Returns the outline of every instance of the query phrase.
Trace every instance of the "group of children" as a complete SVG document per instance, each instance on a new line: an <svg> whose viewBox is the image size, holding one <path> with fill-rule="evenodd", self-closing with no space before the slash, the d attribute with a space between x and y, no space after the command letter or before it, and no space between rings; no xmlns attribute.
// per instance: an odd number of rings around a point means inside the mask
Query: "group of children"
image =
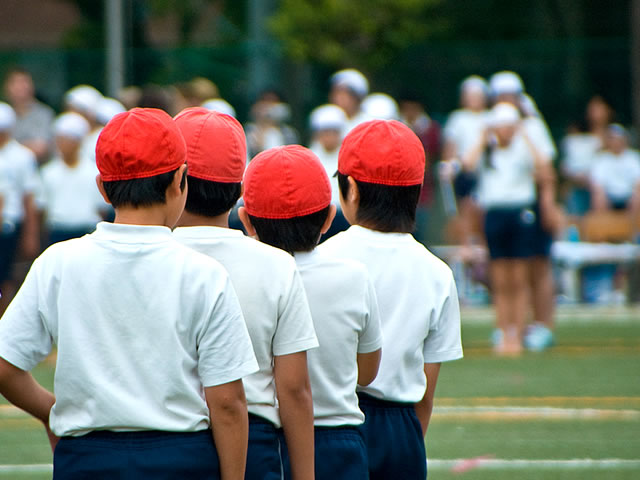
<svg viewBox="0 0 640 480"><path fill-rule="evenodd" d="M426 478L425 439L441 362L462 358L458 299L451 270L411 237L425 166L425 151L415 134L401 122L376 120L358 125L343 141L336 172L342 210L351 227L315 248L336 214L329 178L323 165L309 149L295 145L272 148L257 155L246 168L246 141L241 125L229 115L191 107L173 118L158 109L135 109L116 115L101 132L96 145L97 184L102 197L116 210L114 223L101 222L94 233L52 245L35 261L21 289L0 321L0 394L44 423L54 452L54 479L95 478L351 479ZM51 352L57 346L54 394L41 387L28 372ZM251 238L228 228L228 214L242 195L244 203L238 214Z"/></svg>

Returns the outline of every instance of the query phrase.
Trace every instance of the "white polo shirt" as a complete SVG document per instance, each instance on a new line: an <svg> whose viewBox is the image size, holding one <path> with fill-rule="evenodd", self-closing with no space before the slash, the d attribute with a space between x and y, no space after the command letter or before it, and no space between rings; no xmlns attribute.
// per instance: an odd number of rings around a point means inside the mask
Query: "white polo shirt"
<svg viewBox="0 0 640 480"><path fill-rule="evenodd" d="M154 430L185 432L204 430L209 424L209 413L203 394L203 386L214 386L237 380L256 371L257 364L238 302L227 273L219 263L176 242L167 227L99 223L95 233L51 246L34 263L22 287L0 321L0 356L20 369L29 371L50 353L55 342L58 349L54 386L56 401L51 412L50 425L55 435L78 435L101 429L119 431Z"/></svg>
<svg viewBox="0 0 640 480"><path fill-rule="evenodd" d="M338 168L338 160L339 148L332 152L328 152L319 142L314 142L310 147L310 149L319 159L325 168L330 181L332 192L331 199L331 203L335 205L338 209L341 209L340 198L339 185L337 177L335 174Z"/></svg>
<svg viewBox="0 0 640 480"><path fill-rule="evenodd" d="M640 183L640 152L631 149L627 149L618 156L609 151L604 151L595 156L590 178L592 183L602 188L610 199L617 201L626 201L633 195L634 191Z"/></svg>
<svg viewBox="0 0 640 480"><path fill-rule="evenodd" d="M446 140L454 143L457 148L456 154L461 157L478 143L487 125L488 115L487 111L476 112L466 109L459 109L451 113L448 118L443 131Z"/></svg>
<svg viewBox="0 0 640 480"><path fill-rule="evenodd" d="M24 215L24 197L31 194L35 195L38 189L40 180L38 174L37 165L37 161L33 152L13 139L11 139L4 146L0 147L0 177L4 178L8 186L4 199L3 216L3 221L8 221L16 223L22 222Z"/></svg>
<svg viewBox="0 0 640 480"><path fill-rule="evenodd" d="M41 171L43 194L43 202L46 213L46 222L50 229L70 229L81 228L92 229L101 220L100 211L108 208L97 188L96 179L98 172L96 165L81 159L76 166L70 167L60 158L55 158L43 167Z"/></svg>
<svg viewBox="0 0 640 480"><path fill-rule="evenodd" d="M322 254L357 260L366 266L375 287L381 319L383 337L382 360L377 378L370 385L359 389L375 397L391 401L413 403L419 402L425 394L426 382L424 363L437 363L458 359L463 356L461 341L460 316L457 291L451 270L446 264L432 254L409 234L380 232L352 225L348 230L332 237L318 247Z"/></svg>
<svg viewBox="0 0 640 480"><path fill-rule="evenodd" d="M292 257L284 251L269 246L246 236L239 230L215 227L181 227L174 230L174 237L180 242L219 261L228 272L239 300L259 365L259 371L243 380L249 411L268 420L279 428L281 424L278 410L273 368L274 356L286 355L315 348L318 344L303 285Z"/></svg>
<svg viewBox="0 0 640 480"><path fill-rule="evenodd" d="M308 353L309 375L313 394L314 424L320 426L358 425L364 422L364 415L359 408L356 392L358 374L357 354L374 352L382 347L382 335L375 291L364 266L356 262L328 257L316 250L308 253L296 253L295 257L307 294L316 331L321 347Z"/></svg>

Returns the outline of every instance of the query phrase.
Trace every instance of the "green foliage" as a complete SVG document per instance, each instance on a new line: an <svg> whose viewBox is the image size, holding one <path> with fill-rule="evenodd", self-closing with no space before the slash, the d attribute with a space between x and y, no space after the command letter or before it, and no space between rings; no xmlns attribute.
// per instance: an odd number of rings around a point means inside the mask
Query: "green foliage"
<svg viewBox="0 0 640 480"><path fill-rule="evenodd" d="M285 52L293 59L299 61L315 61L334 67L355 66L365 70L372 70L385 66L399 52L413 44L421 42L443 30L447 23L433 14L434 10L443 0L282 0L276 13L270 20L270 26L274 34L282 41Z"/></svg>

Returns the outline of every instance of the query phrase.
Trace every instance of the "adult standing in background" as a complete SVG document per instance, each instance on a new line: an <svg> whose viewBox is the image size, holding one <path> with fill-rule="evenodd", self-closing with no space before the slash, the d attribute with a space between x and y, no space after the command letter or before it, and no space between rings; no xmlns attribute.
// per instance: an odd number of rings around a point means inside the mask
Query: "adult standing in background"
<svg viewBox="0 0 640 480"><path fill-rule="evenodd" d="M35 88L31 74L27 70L20 68L14 68L6 75L4 85L4 93L6 98L15 111L16 121L13 133L15 139L33 151L39 163L43 163L47 161L52 149L52 133L51 128L55 114L51 108L37 100L35 96Z"/></svg>
<svg viewBox="0 0 640 480"><path fill-rule="evenodd" d="M351 130L360 124L372 119L362 108L362 103L369 92L369 83L366 77L359 71L355 69L344 69L333 74L330 80L331 87L329 95L329 99L330 103L337 105L344 111L347 117L347 121L343 133L343 137L347 135Z"/></svg>

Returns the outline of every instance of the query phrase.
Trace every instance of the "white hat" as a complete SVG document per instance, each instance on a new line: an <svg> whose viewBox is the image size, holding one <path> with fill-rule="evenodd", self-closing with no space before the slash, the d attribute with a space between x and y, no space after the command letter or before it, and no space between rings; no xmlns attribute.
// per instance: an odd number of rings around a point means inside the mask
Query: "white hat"
<svg viewBox="0 0 640 480"><path fill-rule="evenodd" d="M474 91L481 92L486 95L487 95L489 91L489 87L485 79L477 75L472 75L464 79L460 86L461 92Z"/></svg>
<svg viewBox="0 0 640 480"><path fill-rule="evenodd" d="M628 133L624 126L618 123L616 123L608 125L607 129L607 133L611 136L626 138L628 137Z"/></svg>
<svg viewBox="0 0 640 480"><path fill-rule="evenodd" d="M359 71L355 69L345 69L335 73L331 78L331 85L334 87L343 87L347 88L360 98L364 98L369 92L369 83L365 76Z"/></svg>
<svg viewBox="0 0 640 480"><path fill-rule="evenodd" d="M328 130L336 130L341 131L346 127L347 119L345 112L338 106L331 104L327 104L318 107L313 110L310 115L310 126L313 131Z"/></svg>
<svg viewBox="0 0 640 480"><path fill-rule="evenodd" d="M489 117L489 124L493 127L505 126L517 124L521 118L518 109L510 103L504 102L500 102L492 108Z"/></svg>
<svg viewBox="0 0 640 480"><path fill-rule="evenodd" d="M96 121L101 124L106 125L114 116L118 114L126 111L126 110L122 103L115 99L107 97L104 97L99 100L95 110L95 115Z"/></svg>
<svg viewBox="0 0 640 480"><path fill-rule="evenodd" d="M82 115L72 112L68 112L62 114L57 117L53 124L53 132L56 137L64 137L74 139L80 141L90 132L90 125Z"/></svg>
<svg viewBox="0 0 640 480"><path fill-rule="evenodd" d="M362 103L362 110L373 119L390 120L399 120L399 110L397 102L393 98L386 94L382 93L374 93L367 96Z"/></svg>
<svg viewBox="0 0 640 480"><path fill-rule="evenodd" d="M213 111L228 115L236 119L236 112L233 106L226 101L220 98L216 98L214 99L210 99L202 103L202 107L207 109Z"/></svg>
<svg viewBox="0 0 640 480"><path fill-rule="evenodd" d="M506 94L520 94L524 92L524 85L520 77L517 73L510 71L503 71L494 74L489 81L491 93L495 96Z"/></svg>
<svg viewBox="0 0 640 480"><path fill-rule="evenodd" d="M8 104L0 101L0 131L7 131L11 130L15 127L16 121L16 115L14 109Z"/></svg>
<svg viewBox="0 0 640 480"><path fill-rule="evenodd" d="M72 108L86 114L95 115L99 101L103 98L101 93L93 87L88 85L78 85L67 91L64 97L64 100L67 105Z"/></svg>
<svg viewBox="0 0 640 480"><path fill-rule="evenodd" d="M520 105L522 109L526 116L535 117L541 117L540 112L534 99L528 94L521 95Z"/></svg>

